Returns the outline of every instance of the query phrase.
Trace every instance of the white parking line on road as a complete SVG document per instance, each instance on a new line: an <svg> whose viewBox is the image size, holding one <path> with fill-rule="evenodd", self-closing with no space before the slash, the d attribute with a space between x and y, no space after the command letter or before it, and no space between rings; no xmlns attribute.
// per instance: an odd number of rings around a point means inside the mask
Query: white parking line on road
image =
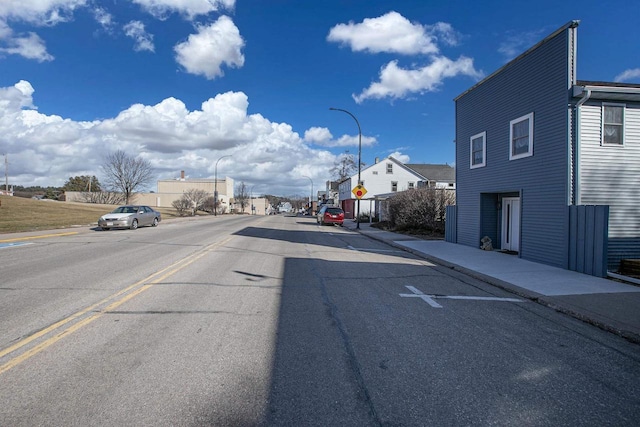
<svg viewBox="0 0 640 427"><path fill-rule="evenodd" d="M21 242L19 243L0 243L0 249L11 247L15 247L20 246L32 244L33 243L29 243Z"/></svg>
<svg viewBox="0 0 640 427"><path fill-rule="evenodd" d="M383 252L394 253L405 252L400 250L387 249L383 249L363 248L356 248L348 244L347 248L351 250L357 251L374 252Z"/></svg>
<svg viewBox="0 0 640 427"><path fill-rule="evenodd" d="M513 298L488 297L472 296L457 296L435 295L428 295L416 288L412 286L404 286L412 292L412 294L398 294L402 297L411 297L420 298L434 308L444 308L434 300L436 299L468 300L489 301L514 302L525 302L524 300Z"/></svg>

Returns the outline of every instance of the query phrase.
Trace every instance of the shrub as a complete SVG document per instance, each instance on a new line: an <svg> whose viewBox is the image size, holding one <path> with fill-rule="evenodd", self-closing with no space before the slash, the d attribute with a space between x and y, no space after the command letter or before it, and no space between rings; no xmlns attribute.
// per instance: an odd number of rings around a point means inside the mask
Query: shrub
<svg viewBox="0 0 640 427"><path fill-rule="evenodd" d="M402 192L389 199L387 208L391 227L398 231L421 230L440 233L444 232L445 226L445 220L446 206L455 204L455 195L453 191L444 189L426 188L422 188Z"/></svg>
<svg viewBox="0 0 640 427"><path fill-rule="evenodd" d="M177 211L180 216L185 216L193 214L193 204L191 200L183 195L181 198L172 202L172 205Z"/></svg>

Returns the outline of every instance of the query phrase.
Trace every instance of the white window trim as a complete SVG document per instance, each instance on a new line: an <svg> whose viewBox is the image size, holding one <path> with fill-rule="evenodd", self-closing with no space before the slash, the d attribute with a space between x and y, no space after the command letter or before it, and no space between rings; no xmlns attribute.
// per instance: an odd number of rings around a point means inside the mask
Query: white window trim
<svg viewBox="0 0 640 427"><path fill-rule="evenodd" d="M479 133L470 137L470 168L473 169L487 166L486 165L486 131ZM474 165L473 162L473 140L478 138L482 138L482 162Z"/></svg>
<svg viewBox="0 0 640 427"><path fill-rule="evenodd" d="M527 157L533 156L533 149L534 137L533 130L534 116L533 112L510 121L509 138L509 160L514 160ZM513 146L512 148L513 140L513 126L527 119L529 120L528 151L524 153L516 155L513 155Z"/></svg>
<svg viewBox="0 0 640 427"><path fill-rule="evenodd" d="M626 124L625 126L626 118L626 104L615 103L611 103L603 102L601 110L601 140L600 142L601 146L612 147L624 147L625 143L625 136ZM605 106L622 107L622 144L606 143L604 141L605 114L605 113Z"/></svg>

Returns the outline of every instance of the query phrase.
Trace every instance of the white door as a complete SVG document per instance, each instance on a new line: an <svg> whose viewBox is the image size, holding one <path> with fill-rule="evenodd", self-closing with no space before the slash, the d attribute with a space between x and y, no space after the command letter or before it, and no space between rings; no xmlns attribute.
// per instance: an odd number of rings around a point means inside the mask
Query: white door
<svg viewBox="0 0 640 427"><path fill-rule="evenodd" d="M514 198L502 198L502 240L501 249L519 252L520 226L520 197Z"/></svg>

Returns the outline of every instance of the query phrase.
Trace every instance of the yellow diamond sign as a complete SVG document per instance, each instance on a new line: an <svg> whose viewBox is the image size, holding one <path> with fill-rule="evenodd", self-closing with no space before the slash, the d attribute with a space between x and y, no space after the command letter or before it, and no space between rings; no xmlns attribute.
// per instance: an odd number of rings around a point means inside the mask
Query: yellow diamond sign
<svg viewBox="0 0 640 427"><path fill-rule="evenodd" d="M352 192L355 196L357 199L361 199L367 192L367 190L361 185L357 185L352 191Z"/></svg>

